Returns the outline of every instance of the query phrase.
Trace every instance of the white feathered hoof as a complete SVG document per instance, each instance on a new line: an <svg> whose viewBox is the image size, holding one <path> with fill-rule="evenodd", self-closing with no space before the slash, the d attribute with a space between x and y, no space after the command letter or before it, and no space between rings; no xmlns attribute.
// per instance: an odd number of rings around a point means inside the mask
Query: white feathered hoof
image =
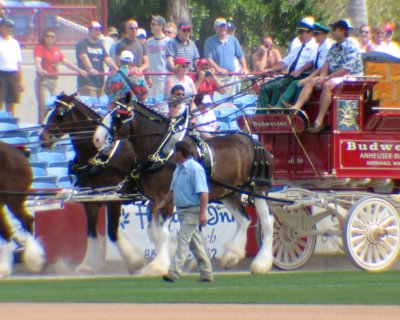
<svg viewBox="0 0 400 320"><path fill-rule="evenodd" d="M221 263L223 267L227 269L232 267L238 264L241 259L244 258L245 255L243 250L237 249L231 247L231 248L226 249L221 258Z"/></svg>
<svg viewBox="0 0 400 320"><path fill-rule="evenodd" d="M22 260L26 270L32 273L38 273L43 270L46 262L45 257L45 253L43 248L39 241L31 236L28 236L27 241L26 239L25 247L24 251L22 255Z"/></svg>
<svg viewBox="0 0 400 320"><path fill-rule="evenodd" d="M141 274L144 275L163 275L167 274L169 269L170 261L160 261L159 259L155 259L143 268Z"/></svg>
<svg viewBox="0 0 400 320"><path fill-rule="evenodd" d="M75 269L75 274L82 275L92 275L96 274L96 270L95 272L94 268L87 264L79 264Z"/></svg>
<svg viewBox="0 0 400 320"><path fill-rule="evenodd" d="M265 274L267 273L272 269L273 263L272 259L268 259L268 261L263 261L260 259L256 259L258 258L254 259L250 266L251 273L256 274Z"/></svg>
<svg viewBox="0 0 400 320"><path fill-rule="evenodd" d="M0 279L2 279L6 278L10 276L12 272L12 268L6 263L1 263L0 266Z"/></svg>
<svg viewBox="0 0 400 320"><path fill-rule="evenodd" d="M133 273L144 267L144 255L140 248L136 245L134 243L127 233L123 232L119 232L118 236L117 245L119 249L120 253L123 258L130 273Z"/></svg>

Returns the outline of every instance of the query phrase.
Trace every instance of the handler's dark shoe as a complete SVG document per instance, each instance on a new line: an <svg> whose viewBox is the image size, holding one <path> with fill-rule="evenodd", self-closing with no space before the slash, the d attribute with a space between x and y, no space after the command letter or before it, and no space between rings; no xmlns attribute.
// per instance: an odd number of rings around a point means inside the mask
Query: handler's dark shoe
<svg viewBox="0 0 400 320"><path fill-rule="evenodd" d="M213 282L214 280L213 276L200 276L199 281L202 282Z"/></svg>
<svg viewBox="0 0 400 320"><path fill-rule="evenodd" d="M175 282L179 279L176 275L169 273L165 275L163 275L162 279L167 282Z"/></svg>

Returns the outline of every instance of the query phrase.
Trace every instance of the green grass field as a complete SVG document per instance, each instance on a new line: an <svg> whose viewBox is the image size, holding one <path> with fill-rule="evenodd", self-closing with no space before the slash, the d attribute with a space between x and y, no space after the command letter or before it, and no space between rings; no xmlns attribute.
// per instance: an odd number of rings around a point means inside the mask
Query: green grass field
<svg viewBox="0 0 400 320"><path fill-rule="evenodd" d="M0 282L0 302L113 302L154 303L239 303L340 304L400 304L400 271L395 271L378 274L372 274L360 271L351 272L283 273L272 273L267 275L233 274L217 274L213 283L201 283L197 281L197 275L183 276L179 282L173 283L166 283L159 277L142 277L136 276L128 277L84 278L62 279L23 279L19 280L7 279Z"/></svg>

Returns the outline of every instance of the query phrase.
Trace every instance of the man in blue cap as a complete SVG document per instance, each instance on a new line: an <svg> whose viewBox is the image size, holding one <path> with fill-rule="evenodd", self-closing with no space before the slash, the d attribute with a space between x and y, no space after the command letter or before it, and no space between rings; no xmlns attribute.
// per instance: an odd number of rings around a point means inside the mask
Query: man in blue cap
<svg viewBox="0 0 400 320"><path fill-rule="evenodd" d="M304 78L313 67L317 51L317 46L313 40L313 25L310 24L309 20L303 19L297 23L297 34L301 45L296 47L289 51L288 55L282 59L279 63L269 69L265 70L265 72L286 74L280 78L270 81L263 85L260 91L258 99L258 107L263 108L273 105L276 105L282 92L288 87L293 80Z"/></svg>
<svg viewBox="0 0 400 320"><path fill-rule="evenodd" d="M332 30L332 38L337 42L329 49L325 62L321 68L318 75L305 84L297 101L293 108L301 109L309 99L313 91L314 87L318 87L322 88L319 111L318 115L313 124L308 130L309 133L316 133L320 131L324 128L323 124L324 118L329 108L332 98L332 90L338 86L348 75L357 76L361 76L363 71L360 51L358 47L349 37L350 32L353 28L348 20L342 19L330 25Z"/></svg>
<svg viewBox="0 0 400 320"><path fill-rule="evenodd" d="M280 97L278 102L275 106L291 107L289 103L297 100L304 84L319 74L320 69L324 63L329 50L332 45L332 41L328 37L330 30L328 27L318 23L314 23L314 37L318 45L317 54L315 59L313 68L314 70L310 75L305 78L300 80L296 80L291 83L285 91Z"/></svg>

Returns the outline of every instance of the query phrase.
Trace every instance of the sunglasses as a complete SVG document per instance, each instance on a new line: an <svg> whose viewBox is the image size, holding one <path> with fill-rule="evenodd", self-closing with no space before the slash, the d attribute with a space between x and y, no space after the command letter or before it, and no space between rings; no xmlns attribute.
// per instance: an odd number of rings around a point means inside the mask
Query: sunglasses
<svg viewBox="0 0 400 320"><path fill-rule="evenodd" d="M316 32L312 33L314 34L314 36L320 35L322 33Z"/></svg>
<svg viewBox="0 0 400 320"><path fill-rule="evenodd" d="M180 65L181 68L189 68L189 65Z"/></svg>
<svg viewBox="0 0 400 320"><path fill-rule="evenodd" d="M180 29L181 31L187 33L191 32L191 29Z"/></svg>
<svg viewBox="0 0 400 320"><path fill-rule="evenodd" d="M361 31L362 34L369 34L369 31Z"/></svg>
<svg viewBox="0 0 400 320"><path fill-rule="evenodd" d="M55 38L55 35L47 35L44 37L49 38Z"/></svg>
<svg viewBox="0 0 400 320"><path fill-rule="evenodd" d="M175 93L172 95L180 97L184 97L186 95L183 93Z"/></svg>

